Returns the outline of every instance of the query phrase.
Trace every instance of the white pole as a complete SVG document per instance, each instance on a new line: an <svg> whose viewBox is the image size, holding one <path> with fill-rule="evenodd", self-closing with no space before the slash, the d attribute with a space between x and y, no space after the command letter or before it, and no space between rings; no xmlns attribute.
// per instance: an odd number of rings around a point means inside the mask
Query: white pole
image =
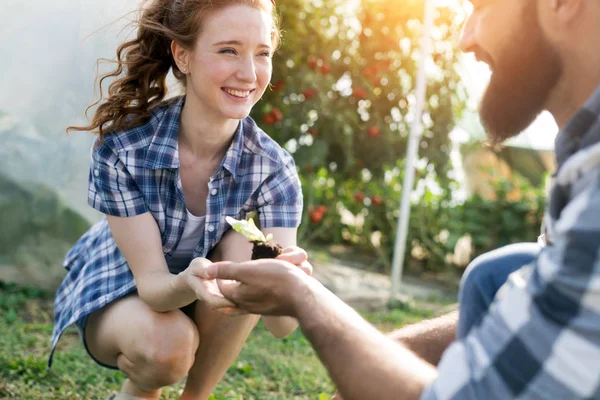
<svg viewBox="0 0 600 400"><path fill-rule="evenodd" d="M423 35L421 39L421 51L417 78L415 90L416 94L415 114L412 122L407 150L404 179L402 187L402 195L400 209L400 214L398 219L397 230L392 267L392 296L396 295L399 291L401 283L410 215L410 198L414 183L415 171L415 165L418 155L419 145L422 134L422 127L421 122L426 92L426 85L425 64L431 52L431 39L430 34L433 23L433 15L435 8L432 0L426 0L424 18Z"/></svg>

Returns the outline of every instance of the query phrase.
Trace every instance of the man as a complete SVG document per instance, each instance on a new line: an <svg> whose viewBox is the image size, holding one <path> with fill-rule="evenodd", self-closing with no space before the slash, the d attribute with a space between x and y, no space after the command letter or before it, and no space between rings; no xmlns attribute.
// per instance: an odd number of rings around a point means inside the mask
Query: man
<svg viewBox="0 0 600 400"><path fill-rule="evenodd" d="M436 353L423 358L418 347L408 341L395 341L382 334L302 270L307 268L304 254L296 249L283 255L282 260L262 260L240 264L218 263L205 266L204 278L229 280L220 283L221 293L242 309L256 314L285 315L297 318L303 331L329 372L344 399L585 399L600 398L600 50L600 0L472 0L475 9L466 24L460 47L490 65L493 75L480 107L480 116L492 139L500 142L519 133L544 109L551 111L561 129L556 141L557 170L545 220L549 241L530 264L511 274L483 315L448 347L436 368ZM437 321L442 332L456 320L445 317L451 322Z"/></svg>

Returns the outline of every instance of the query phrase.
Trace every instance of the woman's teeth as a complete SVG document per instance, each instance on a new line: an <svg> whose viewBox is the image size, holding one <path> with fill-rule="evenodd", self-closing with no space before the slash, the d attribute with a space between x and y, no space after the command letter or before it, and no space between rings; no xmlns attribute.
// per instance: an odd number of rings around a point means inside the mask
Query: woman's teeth
<svg viewBox="0 0 600 400"><path fill-rule="evenodd" d="M225 88L224 91L228 92L227 93L232 95L236 97L244 98L249 96L251 92L252 91L246 91L234 90Z"/></svg>

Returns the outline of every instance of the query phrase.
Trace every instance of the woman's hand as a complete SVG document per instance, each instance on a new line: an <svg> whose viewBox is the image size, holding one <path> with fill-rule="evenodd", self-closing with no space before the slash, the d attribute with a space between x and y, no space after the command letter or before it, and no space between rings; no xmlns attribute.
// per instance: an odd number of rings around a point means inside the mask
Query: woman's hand
<svg viewBox="0 0 600 400"><path fill-rule="evenodd" d="M308 275L311 276L313 271L313 267L307 260L307 255L306 251L301 248L297 246L291 246L285 248L282 252L277 258L277 259L285 261L295 265Z"/></svg>
<svg viewBox="0 0 600 400"><path fill-rule="evenodd" d="M205 258L198 257L192 260L189 266L180 274L185 280L188 286L195 294L198 299L205 302L209 307L219 310L227 314L238 314L242 311L236 309L236 305L232 302L224 297L219 288L217 280L211 280L203 279L202 275L206 269L212 262Z"/></svg>

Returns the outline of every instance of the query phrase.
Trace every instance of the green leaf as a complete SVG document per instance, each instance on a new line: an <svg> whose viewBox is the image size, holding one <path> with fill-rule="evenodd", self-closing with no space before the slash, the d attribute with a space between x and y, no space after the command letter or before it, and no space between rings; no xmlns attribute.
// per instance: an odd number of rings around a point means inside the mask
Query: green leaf
<svg viewBox="0 0 600 400"><path fill-rule="evenodd" d="M249 363L240 361L236 363L236 369L241 373L246 375L250 375L253 370L253 368Z"/></svg>
<svg viewBox="0 0 600 400"><path fill-rule="evenodd" d="M229 223L235 231L242 234L250 241L258 241L265 242L269 240L264 235L256 226L252 219L239 221L227 216L226 219L227 223Z"/></svg>
<svg viewBox="0 0 600 400"><path fill-rule="evenodd" d="M17 318L16 312L15 309L11 308L5 315L4 318L4 320L7 324L11 324L15 322Z"/></svg>

